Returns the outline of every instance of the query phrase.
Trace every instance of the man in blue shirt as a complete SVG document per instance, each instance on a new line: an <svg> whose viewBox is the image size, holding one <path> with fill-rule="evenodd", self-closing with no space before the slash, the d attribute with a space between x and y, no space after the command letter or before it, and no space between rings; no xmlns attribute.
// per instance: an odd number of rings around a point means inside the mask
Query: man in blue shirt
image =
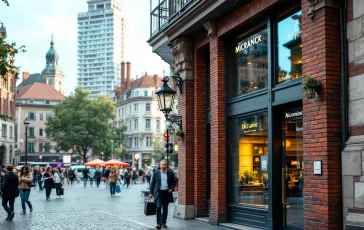
<svg viewBox="0 0 364 230"><path fill-rule="evenodd" d="M90 171L89 169L90 184L90 186L93 186L93 182L95 177L96 169L95 171L94 167L91 167Z"/></svg>
<svg viewBox="0 0 364 230"><path fill-rule="evenodd" d="M156 171L153 175L151 180L150 189L150 198L154 197L156 202L157 210L157 224L156 228L159 229L163 228L167 228L166 222L168 213L168 208L169 202L173 202L173 196L172 192L175 186L175 179L173 173L169 170L167 170L167 163L164 159L160 163L160 170ZM162 205L163 207L163 215L162 212Z"/></svg>

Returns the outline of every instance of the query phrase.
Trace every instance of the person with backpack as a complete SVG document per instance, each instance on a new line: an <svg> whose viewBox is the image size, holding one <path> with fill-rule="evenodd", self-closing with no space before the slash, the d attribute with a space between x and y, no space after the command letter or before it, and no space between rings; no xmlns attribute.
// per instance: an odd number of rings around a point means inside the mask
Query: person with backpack
<svg viewBox="0 0 364 230"><path fill-rule="evenodd" d="M127 187L127 189L130 184L131 174L129 169L127 167L124 174L124 176L126 183Z"/></svg>
<svg viewBox="0 0 364 230"><path fill-rule="evenodd" d="M67 179L68 183L68 186L72 186L73 185L73 181L74 181L76 177L75 172L71 167L68 167L67 173L68 171L67 175L68 181Z"/></svg>

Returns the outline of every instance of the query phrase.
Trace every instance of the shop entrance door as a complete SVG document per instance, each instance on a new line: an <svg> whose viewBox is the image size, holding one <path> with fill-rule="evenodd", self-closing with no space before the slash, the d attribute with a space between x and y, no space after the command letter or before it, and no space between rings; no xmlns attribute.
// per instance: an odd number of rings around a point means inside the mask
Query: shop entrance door
<svg viewBox="0 0 364 230"><path fill-rule="evenodd" d="M287 229L303 229L304 225L303 216L304 216L303 197L304 183L303 172L304 168L303 149L303 133L302 118L292 120L286 120L283 124L282 162L282 194L283 216L283 226Z"/></svg>

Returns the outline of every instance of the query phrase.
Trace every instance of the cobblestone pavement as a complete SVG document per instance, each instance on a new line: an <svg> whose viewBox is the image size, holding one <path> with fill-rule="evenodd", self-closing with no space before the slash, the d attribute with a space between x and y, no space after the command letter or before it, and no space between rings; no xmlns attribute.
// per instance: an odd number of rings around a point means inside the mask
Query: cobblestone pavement
<svg viewBox="0 0 364 230"><path fill-rule="evenodd" d="M5 221L6 213L1 206L0 211L0 230L31 229L31 230L46 229L72 229L76 230L93 229L121 229L140 230L155 229L156 223L156 216L145 216L143 211L145 198L141 195L141 190L146 190L146 184L133 185L128 188L122 187L121 192L114 197L111 197L103 182L99 188L87 186L85 189L82 183L75 183L73 187L64 186L65 195L60 199L56 199L55 189L52 190L50 202L45 200L45 192L40 192L38 190L32 190L29 199L33 205L34 211L30 215L28 207L26 216L20 215L21 211L21 201L18 197L15 202L15 219L11 222ZM203 222L195 220L184 220L173 218L173 202L169 207L169 216L167 220L168 229L227 229L225 228L212 226Z"/></svg>

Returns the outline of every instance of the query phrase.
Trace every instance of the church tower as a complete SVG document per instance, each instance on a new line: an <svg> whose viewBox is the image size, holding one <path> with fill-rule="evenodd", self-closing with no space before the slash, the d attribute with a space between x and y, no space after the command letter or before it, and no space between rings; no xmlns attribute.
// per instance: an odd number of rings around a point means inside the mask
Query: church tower
<svg viewBox="0 0 364 230"><path fill-rule="evenodd" d="M46 66L42 72L41 74L44 79L45 77L47 84L51 85L57 90L61 93L64 94L64 87L63 85L64 77L61 70L58 65L58 61L59 57L58 54L55 49L54 46L53 33L52 35L52 39L50 45L51 45L46 55Z"/></svg>

